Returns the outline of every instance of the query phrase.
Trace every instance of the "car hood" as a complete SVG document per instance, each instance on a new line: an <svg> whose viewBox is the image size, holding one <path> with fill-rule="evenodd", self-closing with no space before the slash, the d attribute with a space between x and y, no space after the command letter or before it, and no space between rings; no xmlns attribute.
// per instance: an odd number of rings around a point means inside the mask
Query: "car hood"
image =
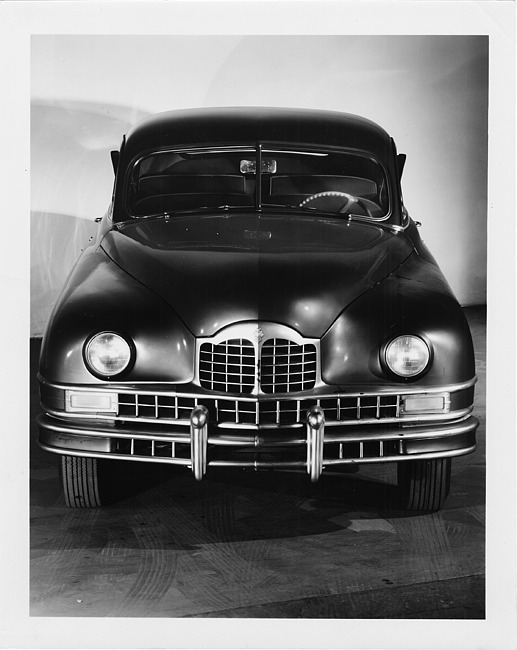
<svg viewBox="0 0 517 650"><path fill-rule="evenodd" d="M276 322L292 327L306 337L321 337L349 304L392 272L412 253L413 246L403 233L396 233L375 224L313 215L257 214L222 213L218 215L161 217L117 224L102 240L102 248L115 263L169 304L195 336L211 336L225 326L244 321Z"/></svg>

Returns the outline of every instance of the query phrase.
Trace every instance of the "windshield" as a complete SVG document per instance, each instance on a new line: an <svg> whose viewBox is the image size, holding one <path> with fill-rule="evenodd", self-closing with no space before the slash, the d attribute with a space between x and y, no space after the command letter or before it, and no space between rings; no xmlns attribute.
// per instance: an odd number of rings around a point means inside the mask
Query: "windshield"
<svg viewBox="0 0 517 650"><path fill-rule="evenodd" d="M292 209L349 215L377 219L385 218L389 211L389 196L386 175L381 165L370 157L351 152L297 151L273 147L257 146L156 152L139 159L130 173L127 201L130 214L137 217L213 208L228 209Z"/></svg>

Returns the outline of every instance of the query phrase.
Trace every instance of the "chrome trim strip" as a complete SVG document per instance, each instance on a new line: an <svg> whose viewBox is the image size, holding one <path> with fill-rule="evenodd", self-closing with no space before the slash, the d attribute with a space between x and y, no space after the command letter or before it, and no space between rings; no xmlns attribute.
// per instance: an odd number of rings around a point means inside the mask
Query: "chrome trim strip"
<svg viewBox="0 0 517 650"><path fill-rule="evenodd" d="M476 451L476 444L465 448L454 450L401 455L372 458L352 459L324 459L324 467L345 464L366 464L384 462L396 462L462 456ZM145 462L157 462L191 467L191 459L160 457L159 459L145 456L131 456L122 454L79 451L58 449L48 445L40 444L43 450L52 453L80 457L87 457L103 459L107 458L117 460ZM215 460L208 462L208 466L219 467L258 468L306 468L306 463L302 461L268 462L250 461Z"/></svg>
<svg viewBox="0 0 517 650"><path fill-rule="evenodd" d="M169 433L164 433L149 431L126 431L118 429L91 429L62 425L57 419L55 423L47 421L40 424L44 429L52 431L56 433L73 436L95 437L102 438L117 438L131 440L142 440L142 441L154 439L156 441L165 442L190 443L190 436L188 432L182 432L172 431Z"/></svg>
<svg viewBox="0 0 517 650"><path fill-rule="evenodd" d="M255 402L257 397L249 396L232 395L220 393L179 392L175 390L148 390L139 386L155 386L156 388L167 385L166 383L146 382L140 382L137 386L133 383L129 384L111 382L107 384L92 384L84 385L64 384L48 381L38 374L38 380L49 387L62 390L93 391L106 391L127 394L158 395L166 397L184 397L235 400ZM477 375L465 382L429 387L399 385L392 385L388 387L381 386L374 390L339 392L312 395L313 391L290 393L285 394L277 393L272 399L308 399L312 397L322 399L334 398L366 397L379 395L383 396L413 394L425 395L440 392L455 392L472 387L477 381ZM303 340L311 342L311 338ZM330 388L328 384L321 385ZM177 382L171 385L177 386Z"/></svg>
<svg viewBox="0 0 517 650"><path fill-rule="evenodd" d="M367 442L401 440L416 440L424 438L444 438L454 435L459 435L469 432L478 427L478 420L470 415L456 422L437 424L431 428L423 426L416 426L412 428L402 429L396 428L392 429L379 427L359 428L355 431L346 430L342 431L325 429L325 443ZM219 432L209 435L208 444L223 446L244 446L252 443L256 446L286 446L303 444L305 440L301 426L295 430L284 431L272 440L261 437L260 433L254 435L249 431L243 431L233 435L229 432Z"/></svg>
<svg viewBox="0 0 517 650"><path fill-rule="evenodd" d="M325 443L366 442L372 441L409 440L415 440L424 438L435 439L467 433L476 429L479 423L477 417L469 416L459 421L452 423L435 424L432 428L421 426L410 427L406 429L377 427L359 428L355 431L346 430L342 431L330 430L325 432ZM127 431L119 429L87 429L71 426L65 426L58 420L54 421L48 416L44 416L39 423L42 428L57 433L72 436L76 436L148 441L153 439L160 442L171 442L189 444L191 440L190 432L172 431L168 433L161 433L150 430L146 431ZM278 446L301 445L306 442L306 437L292 430L285 432L280 432L272 438L266 438L254 432L240 432L236 434L216 432L208 435L208 443L215 446L246 446L255 447L266 446L273 447Z"/></svg>

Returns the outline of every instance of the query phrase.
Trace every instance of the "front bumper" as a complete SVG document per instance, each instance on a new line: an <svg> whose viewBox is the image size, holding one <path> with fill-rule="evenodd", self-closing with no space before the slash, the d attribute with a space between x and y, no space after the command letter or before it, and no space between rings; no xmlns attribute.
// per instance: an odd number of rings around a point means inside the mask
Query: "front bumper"
<svg viewBox="0 0 517 650"><path fill-rule="evenodd" d="M312 405L297 420L295 425L282 425L280 417L277 423L261 426L211 422L209 407L195 403L187 418L164 420L148 418L81 418L50 411L38 417L40 447L49 452L77 456L167 463L189 467L199 481L210 466L265 468L305 468L312 481L317 481L324 468L342 465L451 457L471 453L476 447L475 433L479 422L471 413L471 407L447 414L447 419L430 416L413 421L401 420L397 416L381 418L378 405L375 417L355 421L349 418L343 421L326 419L324 409L318 404Z"/></svg>

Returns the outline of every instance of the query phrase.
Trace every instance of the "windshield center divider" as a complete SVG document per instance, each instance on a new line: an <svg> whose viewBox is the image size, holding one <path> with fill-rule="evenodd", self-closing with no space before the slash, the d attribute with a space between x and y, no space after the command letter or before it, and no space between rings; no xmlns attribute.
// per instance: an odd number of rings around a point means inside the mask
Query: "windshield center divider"
<svg viewBox="0 0 517 650"><path fill-rule="evenodd" d="M259 213L261 211L262 193L262 147L261 143L257 143L257 149L256 153L257 157L256 170L256 209Z"/></svg>

